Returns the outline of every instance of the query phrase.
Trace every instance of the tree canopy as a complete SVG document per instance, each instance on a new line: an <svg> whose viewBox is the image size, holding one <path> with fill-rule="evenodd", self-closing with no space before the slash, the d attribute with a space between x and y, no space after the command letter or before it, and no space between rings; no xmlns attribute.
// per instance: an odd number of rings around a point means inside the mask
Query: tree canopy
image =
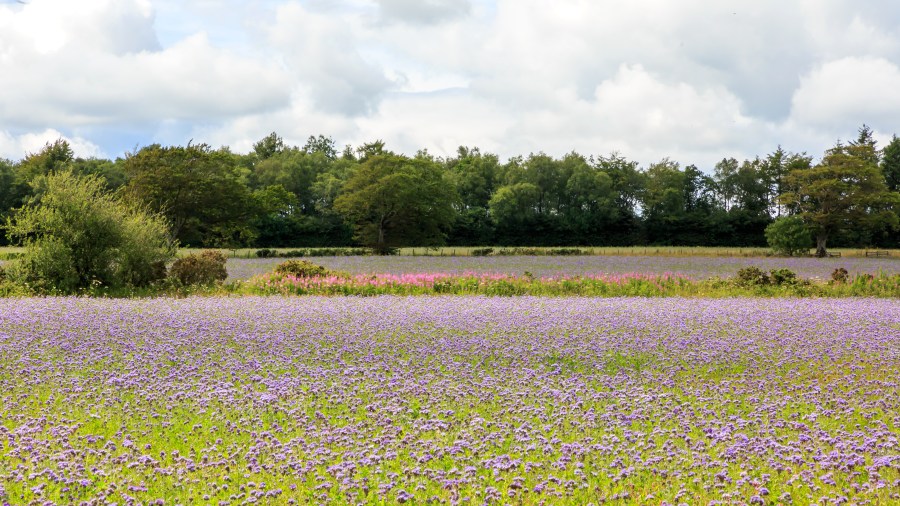
<svg viewBox="0 0 900 506"><path fill-rule="evenodd" d="M354 239L381 252L387 252L390 248L412 243L431 245L442 245L445 241L445 233L452 223L455 197L451 188L445 183L437 166L429 160L417 158L413 159L390 153L379 152L368 156L344 185L341 193L334 202L334 209L346 218L354 227Z"/></svg>
<svg viewBox="0 0 900 506"><path fill-rule="evenodd" d="M813 157L777 146L771 153L747 159L725 156L712 166L700 166L664 159L644 167L620 154L589 156L573 152L560 157L537 152L504 160L477 147L460 147L452 157L436 158L423 149L413 157L392 153L381 140L341 148L329 136L310 136L302 146L290 145L274 131L262 138L245 155L199 143L180 146L149 145L116 160L76 157L64 139L54 142L18 161L0 160L0 220L35 197L34 180L62 171L99 178L105 190L166 217L171 237L188 246L222 246L295 247L370 245L385 251L397 246L459 245L546 246L603 245L656 245L765 246L767 226L780 216L800 216L824 246L900 247L900 238L893 228L900 209L895 203L900 186L900 141L896 136L881 150L871 129L863 125L852 142L839 144L814 163ZM9 235L0 232L0 243L9 242Z"/></svg>
<svg viewBox="0 0 900 506"><path fill-rule="evenodd" d="M839 144L828 151L822 161L814 167L794 170L787 175L785 180L789 190L781 195L781 202L797 210L797 215L805 221L816 238L816 256L825 256L828 239L843 231L858 227L869 228L884 224L895 227L897 223L897 216L891 210L891 206L897 204L898 196L888 190L882 173L877 166L874 143L865 142L865 132L861 132L861 142L846 145Z"/></svg>

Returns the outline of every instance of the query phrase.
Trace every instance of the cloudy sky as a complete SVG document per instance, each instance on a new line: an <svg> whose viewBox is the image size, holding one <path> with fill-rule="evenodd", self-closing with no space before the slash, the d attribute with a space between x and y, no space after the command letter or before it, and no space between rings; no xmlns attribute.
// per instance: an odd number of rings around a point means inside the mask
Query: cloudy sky
<svg viewBox="0 0 900 506"><path fill-rule="evenodd" d="M862 122L872 126L883 146L900 127L900 3L889 0L217 0L0 0L0 156L16 160L58 137L69 139L79 156L115 157L148 143L185 144L190 139L247 152L254 142L274 130L290 143L302 144L309 135L325 134L341 145L384 139L389 149L412 154L422 147L437 155L454 154L458 145L477 146L505 157L537 151L558 155L574 150L586 155L617 152L646 164L667 157L707 169L724 156L743 158L769 153L778 145L818 156L838 139L851 139Z"/></svg>

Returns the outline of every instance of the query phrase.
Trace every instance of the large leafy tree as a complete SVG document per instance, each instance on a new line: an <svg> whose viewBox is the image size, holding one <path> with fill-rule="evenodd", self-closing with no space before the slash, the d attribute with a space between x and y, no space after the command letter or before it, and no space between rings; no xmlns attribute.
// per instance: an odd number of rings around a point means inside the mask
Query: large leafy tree
<svg viewBox="0 0 900 506"><path fill-rule="evenodd" d="M541 190L535 185L526 181L500 187L488 202L491 215L497 226L505 233L512 231L518 232L530 225L538 215L541 195Z"/></svg>
<svg viewBox="0 0 900 506"><path fill-rule="evenodd" d="M4 245L8 244L8 240L5 231L2 226L12 209L19 205L20 197L17 187L17 181L13 163L5 159L0 158L0 245Z"/></svg>
<svg viewBox="0 0 900 506"><path fill-rule="evenodd" d="M895 134L889 144L884 148L882 153L881 168L888 190L894 192L900 192L900 139Z"/></svg>
<svg viewBox="0 0 900 506"><path fill-rule="evenodd" d="M488 203L497 186L500 163L497 155L482 152L476 147L472 148L460 146L457 151L457 156L448 159L444 162L446 174L460 197L456 211L456 217L450 239L454 244L480 245L493 243L494 228L488 209Z"/></svg>
<svg viewBox="0 0 900 506"><path fill-rule="evenodd" d="M897 215L890 211L891 206L897 204L897 196L888 190L882 174L877 165L874 143L858 142L848 145L839 144L827 151L821 162L813 167L792 170L784 179L788 189L779 199L781 203L795 210L811 230L816 240L816 256L827 256L827 243L830 238L843 231L857 227L897 226Z"/></svg>
<svg viewBox="0 0 900 506"><path fill-rule="evenodd" d="M39 152L28 154L20 163L18 167L19 178L27 184L39 177L69 168L70 164L75 160L74 153L67 141L59 139L51 143L48 142Z"/></svg>
<svg viewBox="0 0 900 506"><path fill-rule="evenodd" d="M647 183L647 176L643 171L639 170L637 162L628 160L617 153L611 153L610 155L598 157L595 161L595 166L602 172L608 175L612 183L612 191L616 209L616 221L607 227L607 244L613 244L628 245L640 242L641 224L639 208Z"/></svg>
<svg viewBox="0 0 900 506"><path fill-rule="evenodd" d="M880 166L888 190L896 194L900 193L900 138L894 135L891 141L886 145L882 151ZM888 229L883 227L875 231L874 235L879 245L887 247L896 247L900 246L900 237ZM900 206L897 206L893 209L900 219Z"/></svg>
<svg viewBox="0 0 900 506"><path fill-rule="evenodd" d="M165 147L155 144L129 155L122 164L128 179L124 194L131 200L146 205L165 216L169 223L172 236L183 243L217 246L232 242L236 236L248 239L251 232L248 228L249 222L260 210L238 167L236 157L226 150L213 150L206 144Z"/></svg>
<svg viewBox="0 0 900 506"><path fill-rule="evenodd" d="M566 195L566 205L562 216L566 223L566 229L574 233L575 242L582 244L595 244L607 242L605 237L606 231L616 220L618 216L612 180L608 174L592 166L582 157L574 153L564 156L561 164L563 173L567 175L565 190L561 194Z"/></svg>
<svg viewBox="0 0 900 506"><path fill-rule="evenodd" d="M454 217L453 204L457 198L452 187L443 177L438 165L429 159L422 157L412 159L385 151L383 145L369 145L369 149L362 151L364 161L342 187L340 195L334 200L334 209L354 226L355 240L385 254L395 247L410 245L441 245Z"/></svg>

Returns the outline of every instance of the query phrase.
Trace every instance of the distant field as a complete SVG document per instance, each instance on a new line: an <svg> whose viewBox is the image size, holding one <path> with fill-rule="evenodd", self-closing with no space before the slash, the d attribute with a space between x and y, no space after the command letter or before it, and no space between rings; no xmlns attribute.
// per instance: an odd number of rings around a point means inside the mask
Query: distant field
<svg viewBox="0 0 900 506"><path fill-rule="evenodd" d="M638 246L634 247L564 247L568 249L580 249L592 255L605 256L650 256L701 257L762 257L771 255L771 249L760 247L730 248L724 247L677 247L655 246ZM471 256L473 250L484 249L484 247L458 247L424 248L400 248L398 256ZM259 248L246 248L237 250L224 249L220 250L230 257L241 258L256 258L256 252ZM875 250L848 248L836 248L828 251L832 253L840 253L842 257L865 257L866 252ZM283 252L301 250L306 248L275 248L274 251ZM888 251L890 256L900 258L900 250L877 250ZM495 253L504 249L511 250L515 247L493 246ZM198 249L182 249L179 254L185 254L200 250ZM527 248L545 251L559 248L541 247L537 248Z"/></svg>
<svg viewBox="0 0 900 506"><path fill-rule="evenodd" d="M48 298L0 301L0 504L261 504L574 504L898 504L899 454L900 301L869 299L609 299L444 297L210 298L131 300Z"/></svg>
<svg viewBox="0 0 900 506"><path fill-rule="evenodd" d="M730 277L740 268L753 265L764 269L789 268L802 277L828 279L836 268L843 267L852 274L885 272L889 274L900 273L900 256L884 258L849 257L819 259L815 258L660 256L613 256L600 255L596 256L517 256L483 257L414 256L314 257L310 261L334 269L354 273L388 273L395 274L418 273L498 273L521 275L526 271L538 276L639 273L656 274L673 273L700 280L714 276ZM231 281L246 279L269 271L285 259L229 258L226 267Z"/></svg>
<svg viewBox="0 0 900 506"><path fill-rule="evenodd" d="M589 254L581 256L653 256L676 257L765 257L771 255L771 249L748 247L744 248L637 246L634 247L564 247L568 249L579 249ZM400 248L398 256L411 256L446 257L471 256L474 250L485 249L481 247L459 247L419 248ZM259 248L243 248L239 249L219 249L229 257L249 259L256 258ZM830 249L830 253L839 253L842 258L866 258L866 252L871 250L847 248ZM0 247L0 260L4 260L11 254L21 253L25 249L16 247ZM180 256L200 251L202 248L183 248L178 251ZM900 258L900 250L877 250L887 252L890 257ZM303 250L308 248L274 248L275 251L284 252ZM503 249L512 250L516 248L494 246L494 256L504 256L495 254ZM543 252L560 248L539 247L534 249Z"/></svg>

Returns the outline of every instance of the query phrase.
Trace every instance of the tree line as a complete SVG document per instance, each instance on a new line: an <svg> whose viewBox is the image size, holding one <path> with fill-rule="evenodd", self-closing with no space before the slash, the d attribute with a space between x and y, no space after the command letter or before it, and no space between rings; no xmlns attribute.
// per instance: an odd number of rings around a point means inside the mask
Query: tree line
<svg viewBox="0 0 900 506"><path fill-rule="evenodd" d="M192 142L184 146L149 145L115 160L76 158L67 142L61 139L18 161L0 160L0 224L15 210L40 197L43 177L62 171L101 179L107 192L165 218L171 238L188 247L327 247L365 245L384 252L399 246L579 246L679 245L690 246L765 246L767 227L780 217L798 217L815 239L820 255L830 246L900 247L900 237L895 231L900 210L900 140L896 136L881 150L865 124L851 143L837 143L816 162L810 155L778 149L749 161L726 157L707 170L665 159L645 167L620 155L586 156L573 152L558 158L540 152L501 161L497 155L462 146L453 157L439 158L422 149L412 157L392 152L380 141L339 150L334 140L324 136L310 137L304 146L288 146L275 132L258 141L247 155ZM3 231L0 243L9 244L10 236Z"/></svg>

